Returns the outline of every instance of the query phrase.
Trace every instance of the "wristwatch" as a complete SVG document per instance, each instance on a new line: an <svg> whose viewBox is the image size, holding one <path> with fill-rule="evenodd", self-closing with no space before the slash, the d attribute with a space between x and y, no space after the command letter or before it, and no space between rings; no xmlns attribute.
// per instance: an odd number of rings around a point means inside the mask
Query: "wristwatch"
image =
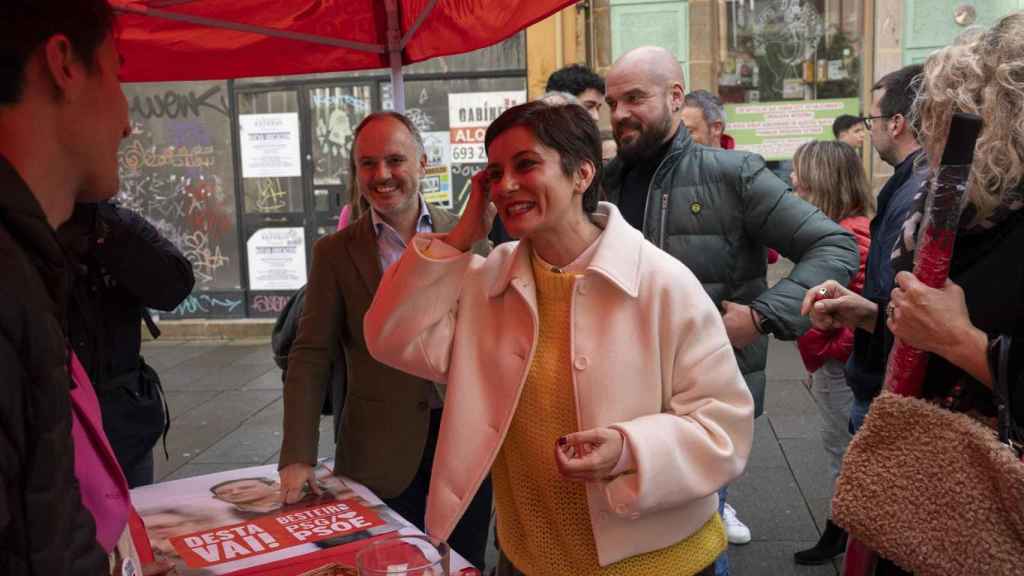
<svg viewBox="0 0 1024 576"><path fill-rule="evenodd" d="M761 335L769 335L771 330L768 323L768 319L763 315L759 313L751 306L750 306L751 315L755 328Z"/></svg>

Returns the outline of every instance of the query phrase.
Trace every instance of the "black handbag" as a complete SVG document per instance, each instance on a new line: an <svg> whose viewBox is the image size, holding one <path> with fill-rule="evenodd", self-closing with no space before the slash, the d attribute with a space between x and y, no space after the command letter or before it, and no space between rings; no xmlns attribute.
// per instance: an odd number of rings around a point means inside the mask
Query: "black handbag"
<svg viewBox="0 0 1024 576"><path fill-rule="evenodd" d="M140 355L138 369L110 379L106 386L96 392L102 409L103 425L109 441L123 467L127 470L134 468L155 446L163 435L165 457L169 458L166 445L166 434L170 426L169 413L159 377L155 370Z"/></svg>
<svg viewBox="0 0 1024 576"><path fill-rule="evenodd" d="M275 364L282 369L282 383L286 378L290 351L298 331L299 322L302 315L306 287L304 285L291 296L279 314L272 329L271 344ZM330 382L325 391L325 395L321 408L321 415L333 415L336 423L335 427L337 433L338 423L345 399L346 367L344 353L339 353L337 358L332 359L331 368Z"/></svg>
<svg viewBox="0 0 1024 576"><path fill-rule="evenodd" d="M131 470L152 450L162 436L165 458L170 459L166 444L166 435L170 428L170 415L159 375L140 354L137 369L111 378L101 387L97 388L97 394L102 410L104 428L113 449L124 469ZM154 340L161 334L148 309L143 308L143 319Z"/></svg>

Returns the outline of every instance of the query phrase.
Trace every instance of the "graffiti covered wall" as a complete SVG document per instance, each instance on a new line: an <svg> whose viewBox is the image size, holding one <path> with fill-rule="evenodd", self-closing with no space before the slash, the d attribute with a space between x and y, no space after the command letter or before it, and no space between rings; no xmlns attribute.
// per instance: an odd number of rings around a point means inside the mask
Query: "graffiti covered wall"
<svg viewBox="0 0 1024 576"><path fill-rule="evenodd" d="M235 187L228 88L224 81L164 84L126 84L124 88L130 107L132 133L123 143L119 152L120 189L118 199L122 205L142 214L192 262L196 283L193 295L167 316L172 318L244 316L235 200Z"/></svg>

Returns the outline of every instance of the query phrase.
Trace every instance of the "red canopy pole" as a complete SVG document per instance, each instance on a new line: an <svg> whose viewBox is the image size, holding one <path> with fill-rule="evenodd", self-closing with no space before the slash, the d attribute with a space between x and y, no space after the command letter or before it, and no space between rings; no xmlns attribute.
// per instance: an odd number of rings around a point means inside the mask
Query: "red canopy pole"
<svg viewBox="0 0 1024 576"><path fill-rule="evenodd" d="M387 26L387 42L391 72L393 110L403 114L405 110L405 95L404 80L402 72L402 37L400 27L400 15L398 0L386 0Z"/></svg>
<svg viewBox="0 0 1024 576"><path fill-rule="evenodd" d="M947 280L960 218L967 196L967 186L975 145L982 123L980 118L972 114L954 113L943 155L933 176L918 236L913 273L924 284L933 288L941 288ZM885 388L897 394L914 397L920 397L929 355L898 340L890 353L885 380Z"/></svg>

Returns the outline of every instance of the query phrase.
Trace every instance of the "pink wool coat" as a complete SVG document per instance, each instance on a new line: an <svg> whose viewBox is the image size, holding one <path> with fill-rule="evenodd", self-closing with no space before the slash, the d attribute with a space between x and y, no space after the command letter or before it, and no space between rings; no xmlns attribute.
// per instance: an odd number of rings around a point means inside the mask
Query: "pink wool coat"
<svg viewBox="0 0 1024 576"><path fill-rule="evenodd" d="M582 430L609 426L621 431L631 447L636 471L586 486L593 535L601 565L678 543L702 527L717 510L717 489L742 473L751 446L754 403L739 370L720 315L696 278L685 266L644 239L611 204L601 203L593 219L603 230L593 258L576 285L572 300L571 352L577 417ZM418 235L397 263L387 270L363 323L368 351L381 362L448 386L427 506L427 532L446 539L489 471L507 432L535 351L538 316L528 241L501 245L486 258L458 252L435 235ZM537 454L555 466L553 446L550 454Z"/></svg>

